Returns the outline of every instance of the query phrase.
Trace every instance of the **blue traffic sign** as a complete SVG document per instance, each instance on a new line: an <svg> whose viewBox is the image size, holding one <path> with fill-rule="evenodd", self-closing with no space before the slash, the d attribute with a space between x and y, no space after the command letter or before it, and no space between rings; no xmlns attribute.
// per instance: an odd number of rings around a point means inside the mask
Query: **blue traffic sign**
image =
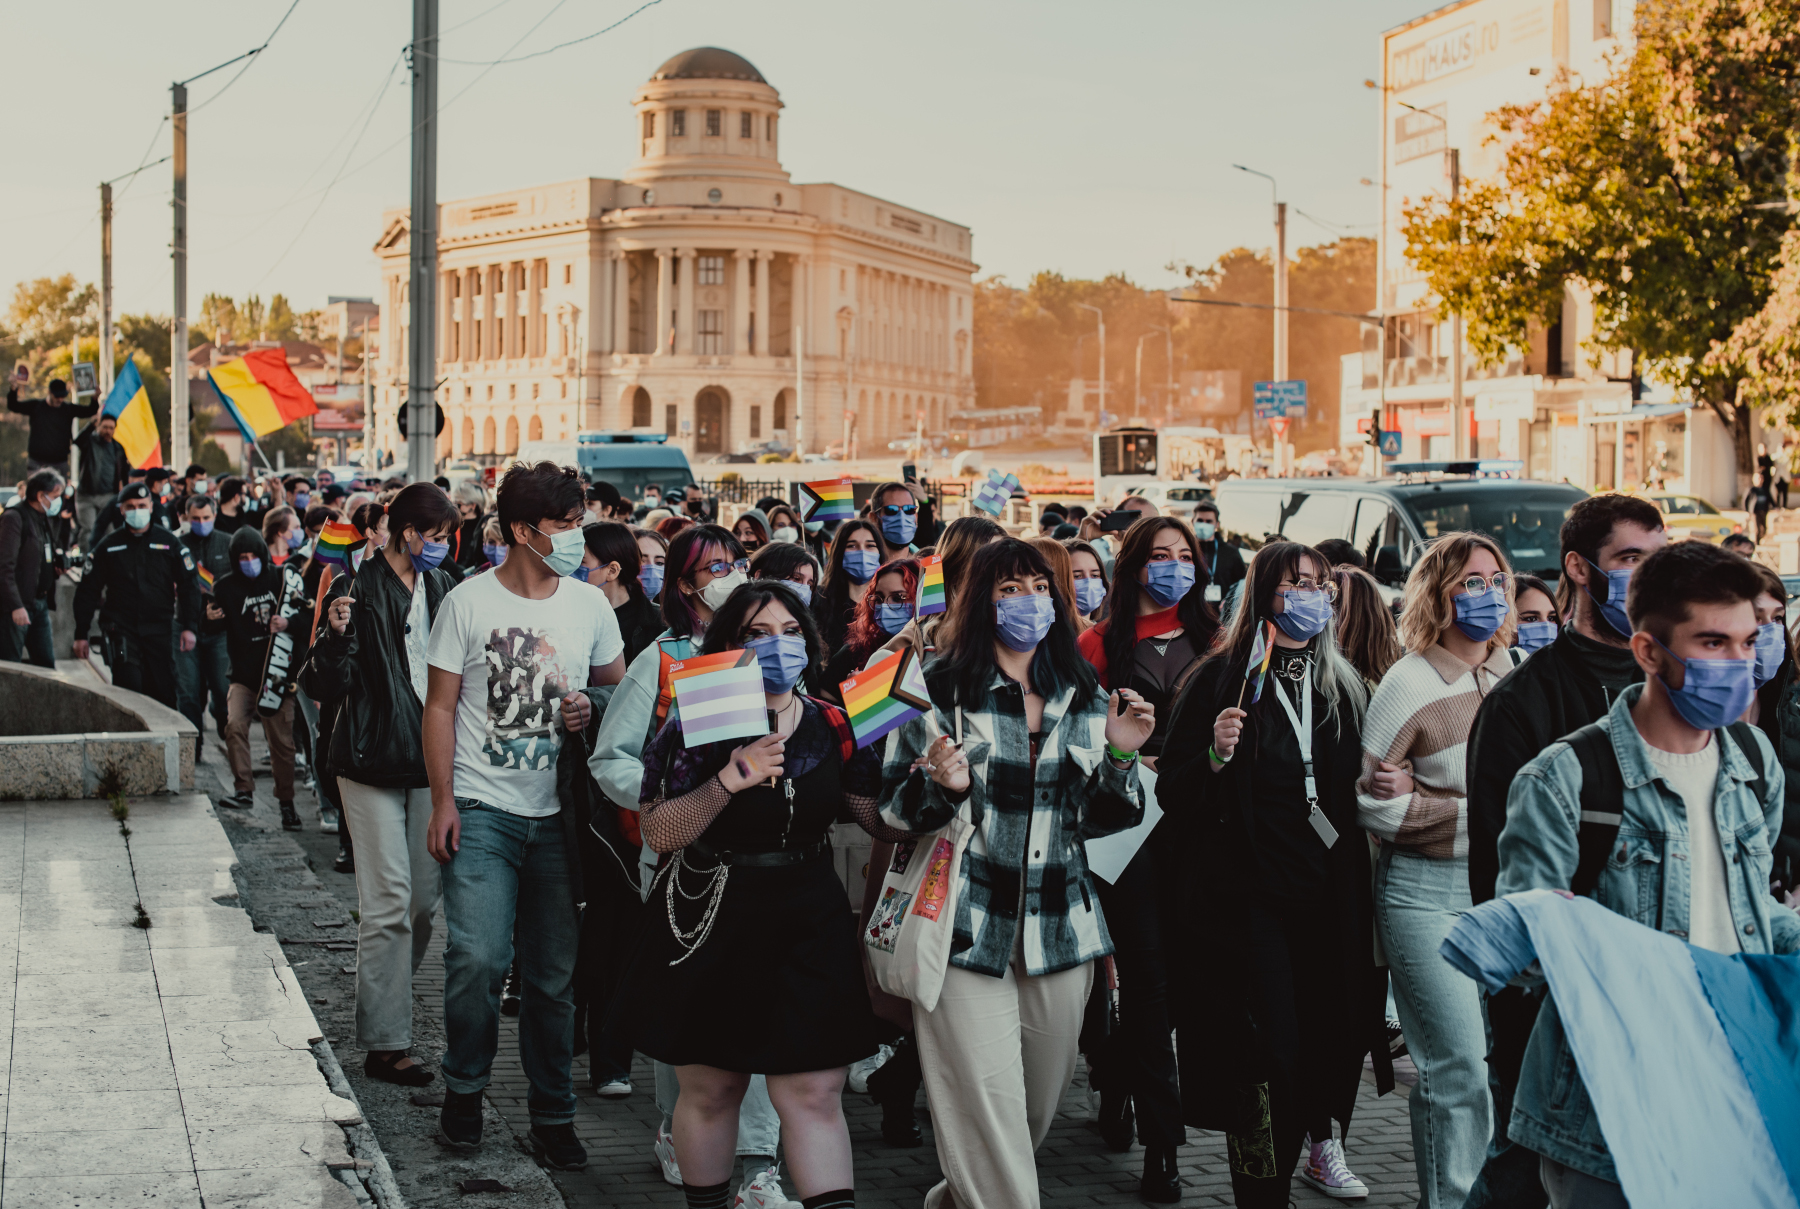
<svg viewBox="0 0 1800 1209"><path fill-rule="evenodd" d="M1264 420L1286 416L1297 418L1306 415L1307 401L1306 380L1257 381L1252 385L1255 418Z"/></svg>
<svg viewBox="0 0 1800 1209"><path fill-rule="evenodd" d="M1379 444L1380 451L1383 457L1391 458L1400 456L1402 451L1402 434L1397 431L1384 430L1380 433Z"/></svg>

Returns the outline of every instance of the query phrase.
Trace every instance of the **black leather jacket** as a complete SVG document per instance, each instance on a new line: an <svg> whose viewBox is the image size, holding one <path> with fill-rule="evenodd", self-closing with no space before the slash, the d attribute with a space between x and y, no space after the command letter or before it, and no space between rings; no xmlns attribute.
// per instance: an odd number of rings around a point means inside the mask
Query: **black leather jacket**
<svg viewBox="0 0 1800 1209"><path fill-rule="evenodd" d="M354 576L336 575L323 605L316 645L300 681L306 692L323 703L343 702L323 754L324 772L380 788L423 788L428 786L422 743L422 704L413 689L406 651L406 626L412 595L380 554L367 558ZM456 582L448 572L437 569L424 573L428 619L434 619L442 599ZM340 636L328 624L331 601L352 594L355 601L348 629Z"/></svg>

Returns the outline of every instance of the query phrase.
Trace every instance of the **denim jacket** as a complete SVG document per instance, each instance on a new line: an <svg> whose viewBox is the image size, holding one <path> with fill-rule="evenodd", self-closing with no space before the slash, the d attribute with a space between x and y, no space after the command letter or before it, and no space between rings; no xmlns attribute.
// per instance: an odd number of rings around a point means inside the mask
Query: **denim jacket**
<svg viewBox="0 0 1800 1209"><path fill-rule="evenodd" d="M1630 711L1644 689L1638 684L1623 691L1600 724L1608 731L1625 786L1616 846L1592 895L1609 910L1686 941L1689 921L1689 822L1679 793L1658 779ZM1800 914L1770 899L1771 844L1783 817L1784 771L1765 736L1753 729L1764 771L1763 780L1724 729L1713 732L1721 754L1714 813L1726 862L1731 915L1744 953L1800 952ZM1510 1138L1531 1150L1600 1179L1619 1181L1552 998L1541 1012L1527 1048L1508 1129ZM1568 889L1576 869L1582 774L1578 757L1566 743L1556 742L1520 770L1509 791L1506 825L1499 839L1499 895L1540 888ZM1541 980L1534 965L1519 981Z"/></svg>

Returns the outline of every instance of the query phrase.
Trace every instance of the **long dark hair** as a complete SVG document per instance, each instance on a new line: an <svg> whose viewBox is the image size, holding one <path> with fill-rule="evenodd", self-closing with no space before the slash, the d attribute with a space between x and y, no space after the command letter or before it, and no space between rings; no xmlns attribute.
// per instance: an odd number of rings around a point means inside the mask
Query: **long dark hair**
<svg viewBox="0 0 1800 1209"><path fill-rule="evenodd" d="M897 573L901 575L909 598L916 599L920 568L919 560L914 558L898 558L880 567L870 582L871 590L858 602L846 635L845 644L852 652L859 665L878 647L888 641L889 636L878 624L875 601L875 587L883 575Z"/></svg>
<svg viewBox="0 0 1800 1209"><path fill-rule="evenodd" d="M872 522L862 517L842 522L832 537L822 591L814 594L821 617L832 619L840 617L850 606L850 581L844 570L844 560L849 539L857 532L867 532L875 539L877 554L883 549L879 528Z"/></svg>
<svg viewBox="0 0 1800 1209"><path fill-rule="evenodd" d="M603 521L586 524L582 530L585 547L603 564L617 562L620 566L620 582L632 599L646 600L639 576L642 558L635 536L630 526L614 521Z"/></svg>
<svg viewBox="0 0 1800 1209"><path fill-rule="evenodd" d="M1242 675L1257 636L1273 618L1272 605L1283 575L1298 576L1303 559L1310 559L1324 582L1330 583L1331 564L1313 547L1286 541L1271 541L1256 551L1240 603L1218 653L1230 669L1235 668ZM1327 702L1328 712L1341 727L1340 705L1349 705L1350 724L1358 727L1369 696L1363 678L1338 649L1334 617L1313 640L1315 683Z"/></svg>
<svg viewBox="0 0 1800 1209"><path fill-rule="evenodd" d="M994 647L998 634L995 603L988 596L989 587L1009 578L1045 577L1055 611L1055 621L1033 655L1030 670L1033 689L1047 700L1072 686L1078 708L1100 689L1091 665L1080 655L1073 625L1068 623L1070 605L1062 597L1049 564L1034 545L1013 537L987 544L975 553L966 572L965 589L956 593L949 607L950 634L938 654L954 681L958 702L968 708L979 708L987 702L989 685L996 669Z"/></svg>
<svg viewBox="0 0 1800 1209"><path fill-rule="evenodd" d="M823 641L811 612L784 580L754 579L738 587L715 614L701 647L702 654L715 654L743 647L745 629L770 602L780 603L798 622L805 640L808 665L802 681L811 686L822 682Z"/></svg>
<svg viewBox="0 0 1800 1209"><path fill-rule="evenodd" d="M661 606L662 616L672 635L676 637L691 637L699 627L699 617L687 595L680 591L680 582L690 581L696 570L712 551L718 550L728 562L745 558L743 547L731 533L718 525L704 524L684 528L669 544Z"/></svg>
<svg viewBox="0 0 1800 1209"><path fill-rule="evenodd" d="M1194 561L1195 584L1176 606L1176 616L1198 656L1204 656L1211 648L1220 628L1215 609L1205 599L1205 589L1211 578L1198 550L1195 535L1185 521L1168 515L1140 519L1126 533L1113 569L1106 602L1107 618L1103 621L1102 646L1106 658L1108 688L1116 688L1128 684L1135 664L1139 604L1145 593L1136 576L1148 562L1157 534L1172 529L1180 533Z"/></svg>
<svg viewBox="0 0 1800 1209"><path fill-rule="evenodd" d="M798 543L772 542L758 549L751 557L751 578L788 581L801 566L813 566L816 582L819 571L819 564L810 551ZM813 585L816 593L818 584Z"/></svg>

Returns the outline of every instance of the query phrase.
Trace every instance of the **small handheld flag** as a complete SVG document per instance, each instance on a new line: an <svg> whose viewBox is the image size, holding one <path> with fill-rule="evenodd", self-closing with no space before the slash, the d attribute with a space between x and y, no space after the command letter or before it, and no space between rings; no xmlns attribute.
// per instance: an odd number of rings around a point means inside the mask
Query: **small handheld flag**
<svg viewBox="0 0 1800 1209"><path fill-rule="evenodd" d="M351 550L365 540L352 524L337 522L327 522L320 531L313 556L316 562L344 566L348 564Z"/></svg>
<svg viewBox="0 0 1800 1209"><path fill-rule="evenodd" d="M215 577L212 572L203 566L198 566L196 570L204 593L211 594L215 583Z"/></svg>
<svg viewBox="0 0 1800 1209"><path fill-rule="evenodd" d="M1020 482L1016 474L1001 476L997 470L989 469L988 481L977 485L970 499L971 506L998 517L1015 490L1019 488Z"/></svg>
<svg viewBox="0 0 1800 1209"><path fill-rule="evenodd" d="M941 556L934 555L920 559L921 571L915 605L915 618L945 612L947 608L944 577Z"/></svg>
<svg viewBox="0 0 1800 1209"><path fill-rule="evenodd" d="M1274 648L1274 622L1265 622L1263 628L1256 635L1247 666L1245 688L1253 681L1256 689L1251 696L1252 705L1259 701ZM1241 688L1239 702L1241 707L1245 691Z"/></svg>
<svg viewBox="0 0 1800 1209"><path fill-rule="evenodd" d="M930 709L931 704L915 648L908 644L897 651L889 652L840 685L857 746L863 747Z"/></svg>
<svg viewBox="0 0 1800 1209"><path fill-rule="evenodd" d="M843 521L853 519L855 511L851 479L843 479L798 484L801 499L803 522L822 521Z"/></svg>
<svg viewBox="0 0 1800 1209"><path fill-rule="evenodd" d="M738 650L674 661L670 666L670 681L681 721L684 745L690 749L721 740L756 737L770 733L762 672L753 651Z"/></svg>

